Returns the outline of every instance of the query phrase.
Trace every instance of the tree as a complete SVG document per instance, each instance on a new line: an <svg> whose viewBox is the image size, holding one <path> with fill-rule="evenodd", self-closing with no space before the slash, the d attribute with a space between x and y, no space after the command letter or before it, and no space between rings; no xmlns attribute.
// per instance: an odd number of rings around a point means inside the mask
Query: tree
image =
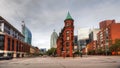
<svg viewBox="0 0 120 68"><path fill-rule="evenodd" d="M88 51L88 54L91 55L95 55L95 50L92 50Z"/></svg>
<svg viewBox="0 0 120 68"><path fill-rule="evenodd" d="M109 48L111 52L113 52L117 53L120 49L120 39L116 39L114 44L111 44L113 45Z"/></svg>
<svg viewBox="0 0 120 68"><path fill-rule="evenodd" d="M78 49L74 54L78 54L78 56L80 52L79 51Z"/></svg>
<svg viewBox="0 0 120 68"><path fill-rule="evenodd" d="M56 48L52 48L48 50L47 53L50 57L50 55L55 55L56 53Z"/></svg>
<svg viewBox="0 0 120 68"><path fill-rule="evenodd" d="M78 49L77 51L74 52L74 56L79 56L81 52L80 53Z"/></svg>
<svg viewBox="0 0 120 68"><path fill-rule="evenodd" d="M102 48L98 48L100 49L97 49L97 54L100 55L104 55L105 53L104 49L103 51Z"/></svg>

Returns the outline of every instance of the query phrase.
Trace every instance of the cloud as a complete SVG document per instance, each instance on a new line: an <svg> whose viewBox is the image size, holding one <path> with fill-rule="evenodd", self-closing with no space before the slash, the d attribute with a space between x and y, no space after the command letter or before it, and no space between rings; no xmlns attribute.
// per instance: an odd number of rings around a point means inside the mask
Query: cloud
<svg viewBox="0 0 120 68"><path fill-rule="evenodd" d="M73 17L74 21L75 29L75 34L77 34L77 32L78 28L85 27L99 27L99 22L106 19L114 19L118 21L119 21L119 19L120 13L119 15L120 10L119 5L120 7L120 0L89 0L91 1L87 0L23 0L0 0L0 15L6 19L9 22L13 25L18 29L21 30L21 21L24 20L26 24L26 25L31 31L33 35L33 39L32 42L34 46L38 46L40 48L49 48L50 46L50 36L52 33L54 29L55 29L57 33L59 33L61 29L64 25L64 20L66 17L68 11L70 12L72 17Z"/></svg>

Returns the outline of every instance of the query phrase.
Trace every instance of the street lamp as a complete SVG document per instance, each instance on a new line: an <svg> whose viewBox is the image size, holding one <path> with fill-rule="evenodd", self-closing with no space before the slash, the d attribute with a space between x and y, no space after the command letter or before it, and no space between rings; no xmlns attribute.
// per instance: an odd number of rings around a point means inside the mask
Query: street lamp
<svg viewBox="0 0 120 68"><path fill-rule="evenodd" d="M80 57L82 57L82 47L83 43L81 44L80 45Z"/></svg>
<svg viewBox="0 0 120 68"><path fill-rule="evenodd" d="M78 43L79 49L78 47L79 55L80 56L81 47L80 44L81 46L80 41L79 39Z"/></svg>

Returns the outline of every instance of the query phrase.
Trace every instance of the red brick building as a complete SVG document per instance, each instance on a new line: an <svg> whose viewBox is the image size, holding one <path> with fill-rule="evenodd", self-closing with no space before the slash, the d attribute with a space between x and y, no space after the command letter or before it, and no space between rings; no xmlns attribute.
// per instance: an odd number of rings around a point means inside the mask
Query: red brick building
<svg viewBox="0 0 120 68"><path fill-rule="evenodd" d="M59 36L57 40L57 54L58 56L71 57L73 56L74 42L73 43L74 35L74 24L73 26L74 22L74 21L71 16L69 12L68 13L68 14L65 20L64 21L64 26L60 33L59 32Z"/></svg>
<svg viewBox="0 0 120 68"><path fill-rule="evenodd" d="M116 38L117 39L120 39L120 23L116 23L115 20L107 20L100 22L100 30L97 35L97 41L98 45L97 48L99 49L103 49L101 50L107 52L108 51L110 46L114 43L115 43Z"/></svg>
<svg viewBox="0 0 120 68"><path fill-rule="evenodd" d="M96 53L97 42L98 41L94 40L90 42L89 42L86 47L86 49L87 49L85 53L89 54L91 51L95 51L94 52L95 55Z"/></svg>
<svg viewBox="0 0 120 68"><path fill-rule="evenodd" d="M59 36L57 40L57 56L62 56L63 46L63 42L62 33L59 33Z"/></svg>
<svg viewBox="0 0 120 68"><path fill-rule="evenodd" d="M24 38L25 38L23 34L13 26L5 20L5 19L0 16L0 56L5 56L18 57L22 57L27 56L30 51L30 47L31 45L24 42Z"/></svg>

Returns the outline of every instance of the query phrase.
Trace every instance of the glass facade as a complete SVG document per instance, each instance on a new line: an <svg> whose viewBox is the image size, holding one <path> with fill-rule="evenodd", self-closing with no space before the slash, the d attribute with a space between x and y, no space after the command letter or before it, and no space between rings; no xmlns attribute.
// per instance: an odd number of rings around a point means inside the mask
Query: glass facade
<svg viewBox="0 0 120 68"><path fill-rule="evenodd" d="M25 37L24 41L29 44L31 44L32 36L32 34L30 30L24 25L23 28L23 34Z"/></svg>

